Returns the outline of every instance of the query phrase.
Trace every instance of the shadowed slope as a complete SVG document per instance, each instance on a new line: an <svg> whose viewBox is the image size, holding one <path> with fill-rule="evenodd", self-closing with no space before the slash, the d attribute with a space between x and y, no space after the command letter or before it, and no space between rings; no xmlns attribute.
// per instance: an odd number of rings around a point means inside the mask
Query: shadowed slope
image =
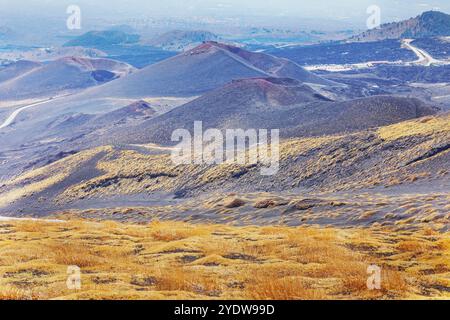
<svg viewBox="0 0 450 320"><path fill-rule="evenodd" d="M135 128L120 130L114 134L113 140L107 138L105 142L142 143L151 142L155 143L170 144L171 135L174 130L182 128L192 131L195 121L202 121L204 130L211 128L226 129L279 129L282 137L318 136L327 134L346 133L395 123L437 113L434 109L426 105L417 99L383 96L378 96L343 102L333 102L296 80L275 78L256 78L236 81L219 89L213 91L195 100L158 117L152 119Z"/></svg>
<svg viewBox="0 0 450 320"><path fill-rule="evenodd" d="M39 169L31 170L18 178L5 183L0 188L2 214L20 211L46 212L71 206L72 201L100 206L111 206L112 201L124 201L129 205L135 198L139 206L155 197L162 202L165 198L159 194L174 195L181 197L192 196L214 192L246 192L265 191L276 192L298 188L302 190L332 192L339 190L353 191L380 186L387 188L400 186L406 190L442 193L449 189L450 128L448 114L399 123L394 125L347 135L294 139L283 141L280 147L280 169L277 174L265 178L261 176L260 165L241 165L233 164L211 165L176 165L171 162L169 154L151 154L136 146L104 147L81 152ZM104 197L110 200L101 202ZM45 199L40 202L36 199Z"/></svg>

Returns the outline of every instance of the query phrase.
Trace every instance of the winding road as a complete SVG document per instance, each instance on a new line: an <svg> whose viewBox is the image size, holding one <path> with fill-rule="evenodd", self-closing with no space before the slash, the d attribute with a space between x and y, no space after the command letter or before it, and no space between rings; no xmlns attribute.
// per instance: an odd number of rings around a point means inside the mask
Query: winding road
<svg viewBox="0 0 450 320"><path fill-rule="evenodd" d="M412 51L417 55L418 59L418 60L413 62L412 64L419 65L430 66L434 64L441 64L445 62L435 59L428 53L424 50L416 47L411 44L414 40L415 39L406 39L402 41L402 45L406 48Z"/></svg>
<svg viewBox="0 0 450 320"><path fill-rule="evenodd" d="M18 115L23 111L32 107L46 103L50 101L53 101L67 96L68 95L63 95L65 96L54 97L41 101L31 104L21 107L13 112L11 114L0 126L0 130L9 126L14 122Z"/></svg>
<svg viewBox="0 0 450 320"><path fill-rule="evenodd" d="M414 61L409 62L397 61L371 61L359 63L351 64L338 64L318 65L314 65L306 66L305 69L311 71L322 70L332 72L339 72L369 68L378 65L393 65L412 66L417 65L421 66L444 65L450 65L450 60L439 60L432 57L429 53L422 49L418 48L411 43L415 40L413 39L403 39L402 42L402 47L411 51L414 52L418 59Z"/></svg>

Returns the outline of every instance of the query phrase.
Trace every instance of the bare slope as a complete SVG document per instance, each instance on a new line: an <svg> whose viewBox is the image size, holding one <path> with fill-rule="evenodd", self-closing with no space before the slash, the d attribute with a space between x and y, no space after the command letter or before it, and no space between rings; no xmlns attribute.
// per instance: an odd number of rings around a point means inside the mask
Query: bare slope
<svg viewBox="0 0 450 320"><path fill-rule="evenodd" d="M309 87L295 80L275 78L255 78L236 81L202 96L195 100L158 117L151 119L136 127L118 131L113 135L114 139L105 139L107 143L117 142L130 143L149 143L170 144L171 135L174 130L181 128L192 130L195 121L202 121L204 130L209 128L228 129L279 129L282 137L318 136L327 134L346 133L395 123L433 114L437 111L416 99L385 96L377 96L343 102L332 102Z"/></svg>
<svg viewBox="0 0 450 320"><path fill-rule="evenodd" d="M79 89L83 89L110 81L133 72L134 68L126 64L106 59L93 59L73 57L68 57L45 63L38 66L34 63L19 62L2 71L0 75L6 81L0 82L0 99L5 100L18 100L28 98L35 98L45 96L57 95Z"/></svg>
<svg viewBox="0 0 450 320"><path fill-rule="evenodd" d="M152 96L195 96L216 88L234 79L253 77L266 75L263 71L245 63L228 54L224 51L214 46L209 46L205 51L198 48L181 54L145 68L134 74L126 78L116 81L110 83L86 94L86 96L105 97L117 97L140 98Z"/></svg>
<svg viewBox="0 0 450 320"><path fill-rule="evenodd" d="M98 113L107 112L122 107L124 103L151 97L194 97L223 86L234 80L258 77L278 77L285 72L298 80L323 84L325 80L311 74L300 67L285 60L262 54L255 54L239 49L237 53L232 53L236 48L212 42L208 42L194 49L140 70L126 77L112 81L101 86L90 88L78 94L40 105L38 110L26 110L21 115L21 119L27 119L29 122L22 122L24 126L35 125L31 123L68 113Z"/></svg>
<svg viewBox="0 0 450 320"><path fill-rule="evenodd" d="M23 60L21 60L16 62L12 63L1 69L0 70L0 83L6 81L13 79L22 75L32 70L42 66L40 63L31 61Z"/></svg>
<svg viewBox="0 0 450 320"><path fill-rule="evenodd" d="M227 164L221 165L190 165L176 166L171 162L168 154L153 155L130 147L104 147L81 152L39 169L31 170L18 178L4 184L0 189L2 214L23 211L46 212L71 206L72 201L89 206L109 206L138 203L140 207L145 199L160 202L164 201L163 194L183 197L218 192L242 192L265 191L276 192L298 188L302 190L332 192L339 190L352 191L380 186L384 193L398 186L415 193L425 189L431 192L447 192L450 183L449 176L450 137L449 114L402 122L403 123L347 135L285 140L280 147L280 171L276 175L264 178L260 174L260 166ZM304 203L306 205L321 206L317 201Z"/></svg>
<svg viewBox="0 0 450 320"><path fill-rule="evenodd" d="M280 58L264 53L248 51L238 47L214 42L209 42L203 45L204 47L213 46L220 48L244 60L259 69L260 69L274 77L289 78L295 79L305 83L308 83L324 85L336 85L336 84L311 73L288 59Z"/></svg>
<svg viewBox="0 0 450 320"><path fill-rule="evenodd" d="M235 47L222 45L214 42L207 42L191 50L145 68L125 78L107 84L73 98L67 101L106 98L128 98L139 99L147 97L176 96L196 96L225 85L233 80L240 79L265 76L290 77L305 82L326 84L327 81L310 73L298 66L288 61L263 54L252 53Z"/></svg>

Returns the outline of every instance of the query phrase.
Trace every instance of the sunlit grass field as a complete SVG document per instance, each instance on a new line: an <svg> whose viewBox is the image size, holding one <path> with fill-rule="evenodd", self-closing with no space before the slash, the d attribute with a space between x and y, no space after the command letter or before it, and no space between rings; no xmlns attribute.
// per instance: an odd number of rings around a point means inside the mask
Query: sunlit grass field
<svg viewBox="0 0 450 320"><path fill-rule="evenodd" d="M439 233L431 229L419 231L393 231L387 228L347 229L309 227L239 227L219 225L197 225L174 222L154 222L144 225L139 225L79 220L69 220L59 222L37 221L0 221L0 299L268 299L450 299L450 238L448 233ZM80 290L67 288L67 266L78 266L81 270L81 286ZM381 267L381 289L369 290L367 283L369 265Z"/></svg>

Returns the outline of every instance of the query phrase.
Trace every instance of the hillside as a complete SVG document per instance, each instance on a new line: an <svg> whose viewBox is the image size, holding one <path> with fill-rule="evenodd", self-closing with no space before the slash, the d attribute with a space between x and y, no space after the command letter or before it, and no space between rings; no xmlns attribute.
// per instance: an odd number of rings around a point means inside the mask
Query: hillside
<svg viewBox="0 0 450 320"><path fill-rule="evenodd" d="M136 119L144 120L150 118L155 115L156 112L149 103L142 101L137 101L125 107L113 111L98 115L78 113L69 113L55 118L52 122L47 125L46 129L52 132L46 137L66 137L73 138L73 131L79 136L81 134L89 134L93 133L97 130L104 132L112 128L116 128L122 125L129 124L128 121L132 121Z"/></svg>
<svg viewBox="0 0 450 320"><path fill-rule="evenodd" d="M60 59L66 57L96 58L106 58L106 53L97 49L78 47L49 47L45 48L32 48L24 50L22 49L18 49L7 51L0 51L0 61L4 60L6 64L9 64L23 60L38 62L46 62Z"/></svg>
<svg viewBox="0 0 450 320"><path fill-rule="evenodd" d="M363 42L372 41L377 41L389 39L421 38L446 36L450 36L450 15L436 11L428 11L414 18L413 18L399 22L395 22L381 25L380 28L369 30L357 36L350 38L349 41Z"/></svg>
<svg viewBox="0 0 450 320"><path fill-rule="evenodd" d="M271 129L280 128L280 136L285 137L300 137L353 132L434 114L436 110L416 99L384 96L377 96L341 102L333 102L297 81L289 79L271 78L259 78L235 81L221 88L204 95L197 99L160 116L154 118L136 127L125 130L119 130L112 135L105 136L105 143L116 141L127 143L144 143L151 142L161 144L170 144L171 135L174 130L180 128L192 130L194 121L202 121L204 130L209 128L228 129L240 128L244 129L261 128Z"/></svg>
<svg viewBox="0 0 450 320"><path fill-rule="evenodd" d="M171 133L178 128L192 129L194 121L202 121L205 129L212 128L226 129L230 128L285 128L290 121L296 121L290 115L295 107L316 102L330 101L309 87L293 79L273 78L249 78L251 79L236 80L199 98L140 125L135 128L130 128L125 131L120 130L113 135L117 141L130 142L152 142L162 144L170 142Z"/></svg>
<svg viewBox="0 0 450 320"><path fill-rule="evenodd" d="M388 40L367 42L337 42L323 43L311 45L295 45L287 47L275 48L267 50L266 53L279 57L288 59L302 66L337 64L349 64L364 63L368 61L413 61L418 58L412 51L402 47L401 42L397 39L392 39Z"/></svg>
<svg viewBox="0 0 450 320"><path fill-rule="evenodd" d="M211 48L209 50L202 52L191 51L181 54L145 68L125 78L110 83L102 87L83 94L75 99L80 100L105 97L111 97L140 99L145 97L158 96L194 96L206 92L224 84L234 79L252 77L265 75L264 72L252 66L239 61L225 52L216 48Z"/></svg>
<svg viewBox="0 0 450 320"><path fill-rule="evenodd" d="M448 299L449 220L450 154L450 114L441 114L356 133L283 141L280 150L280 172L275 176L261 177L258 165L172 165L168 150L150 145L122 145L101 147L72 154L41 168L30 168L16 178L0 183L0 255L3 261L0 265L0 299L345 299ZM79 266L83 271L83 284L80 290L68 290L66 284L67 264ZM367 265L382 265L382 290L367 290ZM130 112L148 110L148 104L138 102L123 109ZM275 95L273 107L282 108L286 102ZM48 220L16 219L22 217L52 217ZM252 81L265 88L270 85L257 79ZM296 86L292 83L276 79L277 84Z"/></svg>
<svg viewBox="0 0 450 320"><path fill-rule="evenodd" d="M180 301L174 309L157 303L156 308L174 319L215 318L216 313L239 317L248 313L290 320L287 310L269 301L368 300L450 300L450 0L416 1L397 0L363 1L271 1L198 0L178 1L73 1L6 1L0 2L0 300L161 300ZM208 301L226 301L223 310L204 305ZM268 302L251 306L245 300ZM381 22L374 30L368 25L376 20Z"/></svg>
<svg viewBox="0 0 450 320"><path fill-rule="evenodd" d="M4 69L0 70L0 90L0 99L5 100L18 100L27 98L46 97L61 94L102 84L127 75L135 71L134 68L126 64L111 60L105 59L93 59L74 57L65 57L48 63L42 64L31 62L21 61L12 64Z"/></svg>
<svg viewBox="0 0 450 320"><path fill-rule="evenodd" d="M169 154L151 153L151 148L132 146L104 147L83 151L38 169L29 171L17 178L3 184L0 188L1 199L0 204L2 214L17 212L28 214L37 214L72 208L83 208L121 206L144 206L149 203L160 205L174 205L173 196L186 197L198 195L207 195L214 192L270 192L275 194L294 189L304 190L303 195L315 192L326 192L310 203L308 207L317 207L318 211L329 208L320 198L338 190L350 193L341 197L350 203L342 207L344 216L336 216L336 223L343 223L341 218L348 218L347 214L358 205L350 196L358 190L368 190L381 186L380 192L397 188L418 193L432 192L439 194L448 190L450 183L449 115L445 114L401 123L351 134L285 140L280 147L280 170L278 174L264 179L260 174L260 166L227 164L219 165L189 165L177 166L171 163ZM173 218L184 213L183 209L171 207L167 213ZM439 198L434 198L437 202L434 208L441 208L443 203ZM398 207L398 200L392 199L392 205ZM442 208L437 212L449 213ZM419 196L412 195L417 203ZM401 211L407 211L407 207L402 207ZM377 208L375 201L373 209Z"/></svg>
<svg viewBox="0 0 450 320"><path fill-rule="evenodd" d="M177 98L191 98L221 87L234 80L248 78L277 76L286 73L297 78L298 81L320 84L337 84L323 79L286 60L262 54L253 55L252 53L239 49L239 54L233 53L234 47L221 45L216 43L206 43L194 49L152 65L133 73L126 77L112 81L96 88L91 88L81 93L43 104L38 108L47 112L46 117L51 113L57 113L61 115L68 112L93 112L98 113L112 110L119 107L123 107L123 100L132 101L149 98L168 97ZM37 122L41 113L37 113L34 118Z"/></svg>
<svg viewBox="0 0 450 320"><path fill-rule="evenodd" d="M97 97L102 96L110 96L141 98L148 96L195 96L217 88L233 80L238 79L257 77L273 75L277 76L282 73L286 65L291 66L287 61L278 59L264 54L256 54L231 46L227 46L212 42L208 42L186 52L145 68L131 76L111 83L91 93ZM311 74L297 65L295 70L289 69L291 73L301 74L297 80L307 82L326 83L326 80Z"/></svg>
<svg viewBox="0 0 450 320"><path fill-rule="evenodd" d="M257 68L262 70L272 76L284 78L291 78L302 82L323 85L337 85L337 84L327 80L307 71L293 62L287 59L275 57L265 53L248 51L238 47L215 42L210 42L196 48L197 50L201 50L210 46L214 46L222 49L249 63Z"/></svg>
<svg viewBox="0 0 450 320"><path fill-rule="evenodd" d="M108 123L112 124L120 122L130 118L140 118L138 117L147 118L153 116L156 112L148 102L142 101L137 101L129 105L124 107L105 114L99 115L95 117L93 124L100 122L101 123Z"/></svg>
<svg viewBox="0 0 450 320"><path fill-rule="evenodd" d="M31 61L23 60L21 60L10 64L5 67L0 69L0 83L6 81L13 79L22 75L32 70L42 66L40 63Z"/></svg>

